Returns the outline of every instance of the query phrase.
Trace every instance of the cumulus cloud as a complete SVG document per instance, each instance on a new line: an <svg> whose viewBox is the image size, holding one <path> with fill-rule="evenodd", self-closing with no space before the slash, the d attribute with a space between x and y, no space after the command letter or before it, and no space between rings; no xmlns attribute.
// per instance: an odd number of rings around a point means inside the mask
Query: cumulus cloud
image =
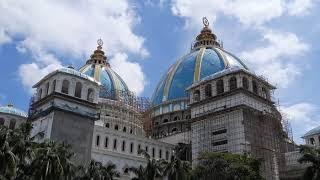
<svg viewBox="0 0 320 180"><path fill-rule="evenodd" d="M122 53L117 53L111 60L110 62L112 69L120 75L123 79L127 85L129 89L139 95L141 94L144 88L146 82L144 74L141 67L138 63L132 62L129 61L127 55Z"/></svg>
<svg viewBox="0 0 320 180"><path fill-rule="evenodd" d="M115 1L109 0L98 0L86 1L88 0L66 1L59 0L53 1L47 1L37 0L30 2L21 0L11 1L0 0L0 44L11 42L11 40L15 40L18 45L17 49L21 52L31 53L33 57L33 63L23 65L18 69L26 71L19 73L23 84L30 86L33 81L24 77L24 73L28 72L27 67L29 70L38 70L42 73L51 68L51 63L55 68L62 63L55 57L72 57L76 59L83 59L78 57L88 56L95 45L97 39L101 37L104 41L104 48L111 54L115 54L121 52L127 52L139 55L142 57L148 56L148 52L144 46L144 38L134 33L133 28L141 20L127 0L119 0Z"/></svg>
<svg viewBox="0 0 320 180"><path fill-rule="evenodd" d="M318 109L319 111L319 107L313 104L305 102L295 104L286 106L281 106L281 110L291 123L293 127L299 127L294 129L293 128L295 142L302 143L302 139L300 137L302 136L308 131L315 127L319 126L318 118L319 118L316 113Z"/></svg>
<svg viewBox="0 0 320 180"><path fill-rule="evenodd" d="M286 87L300 75L302 70L300 66L295 63L296 57L301 57L309 50L309 46L305 43L300 40L295 34L291 33L269 31L264 34L263 41L266 45L247 51L242 52L241 55L256 71L265 76L273 83L274 83L281 87Z"/></svg>
<svg viewBox="0 0 320 180"><path fill-rule="evenodd" d="M288 11L289 15L302 16L308 14L313 5L313 1L311 0L293 0L288 3Z"/></svg>

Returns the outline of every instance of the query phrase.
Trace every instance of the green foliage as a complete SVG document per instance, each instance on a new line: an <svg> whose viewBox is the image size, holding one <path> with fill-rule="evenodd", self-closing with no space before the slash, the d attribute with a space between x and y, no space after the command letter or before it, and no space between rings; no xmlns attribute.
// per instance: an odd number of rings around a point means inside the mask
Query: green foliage
<svg viewBox="0 0 320 180"><path fill-rule="evenodd" d="M198 164L193 171L193 179L202 180L217 179L222 180L241 179L256 180L263 179L259 174L260 161L257 160L246 155L235 154L227 153L214 153L204 153L200 155Z"/></svg>
<svg viewBox="0 0 320 180"><path fill-rule="evenodd" d="M300 147L300 152L302 155L302 157L298 159L298 162L301 163L307 163L311 165L307 167L304 174L303 179L317 180L320 179L320 149L318 148L303 145L301 146Z"/></svg>

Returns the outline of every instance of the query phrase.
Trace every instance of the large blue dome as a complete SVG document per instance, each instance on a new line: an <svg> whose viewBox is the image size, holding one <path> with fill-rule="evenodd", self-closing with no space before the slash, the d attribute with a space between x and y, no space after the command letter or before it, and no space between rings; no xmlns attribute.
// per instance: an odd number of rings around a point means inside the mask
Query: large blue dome
<svg viewBox="0 0 320 180"><path fill-rule="evenodd" d="M125 83L118 74L111 69L109 63L107 62L107 58L102 50L102 48L100 44L98 47L91 56L91 57L87 62L79 71L82 73L94 78L97 81L101 83L100 97L114 100L118 100L122 97L130 95L130 91Z"/></svg>
<svg viewBox="0 0 320 180"><path fill-rule="evenodd" d="M199 81L204 78L208 76L216 73L225 69L232 67L237 67L245 69L248 69L244 63L240 59L218 46L212 46L208 47L204 46L199 48L195 48L192 52L186 55L179 59L176 63L172 65L169 69L163 76L157 86L154 92L152 99L152 105L155 106L165 101L176 100L188 97L186 90L186 88L190 86L195 82Z"/></svg>

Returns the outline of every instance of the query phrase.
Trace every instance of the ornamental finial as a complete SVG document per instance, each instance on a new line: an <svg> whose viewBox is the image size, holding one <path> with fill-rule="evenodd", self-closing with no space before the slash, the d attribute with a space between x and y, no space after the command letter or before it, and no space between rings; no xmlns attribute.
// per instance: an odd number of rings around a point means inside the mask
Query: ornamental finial
<svg viewBox="0 0 320 180"><path fill-rule="evenodd" d="M203 17L203 23L205 27L208 27L209 26L209 22L207 18L205 17Z"/></svg>
<svg viewBox="0 0 320 180"><path fill-rule="evenodd" d="M100 37L97 41L97 43L99 46L103 46L103 42L101 38Z"/></svg>

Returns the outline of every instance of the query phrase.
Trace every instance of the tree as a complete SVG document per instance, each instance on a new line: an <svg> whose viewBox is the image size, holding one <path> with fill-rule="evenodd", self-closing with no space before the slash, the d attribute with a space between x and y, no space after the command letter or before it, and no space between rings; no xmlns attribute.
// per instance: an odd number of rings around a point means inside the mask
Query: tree
<svg viewBox="0 0 320 180"><path fill-rule="evenodd" d="M112 164L108 164L104 166L103 166L101 162L98 162L94 160L91 160L87 167L84 167L80 166L77 168L78 170L75 174L75 180L112 180L116 177L120 177L120 173L116 170L116 165Z"/></svg>
<svg viewBox="0 0 320 180"><path fill-rule="evenodd" d="M318 148L307 146L300 146L300 152L302 155L302 157L298 159L298 162L301 163L308 163L311 165L307 167L303 176L304 177L303 179L317 180L320 179L320 149Z"/></svg>
<svg viewBox="0 0 320 180"><path fill-rule="evenodd" d="M13 148L10 146L11 136L13 132L13 131L9 129L4 126L1 126L0 129L0 179L11 179L15 177L16 175L17 163L18 159L16 155L13 152Z"/></svg>
<svg viewBox="0 0 320 180"><path fill-rule="evenodd" d="M189 162L185 161L181 161L179 158L174 156L174 158L173 156L170 162L168 162L164 161L164 174L167 175L168 175L169 180L186 180L190 178L191 167L190 166Z"/></svg>

